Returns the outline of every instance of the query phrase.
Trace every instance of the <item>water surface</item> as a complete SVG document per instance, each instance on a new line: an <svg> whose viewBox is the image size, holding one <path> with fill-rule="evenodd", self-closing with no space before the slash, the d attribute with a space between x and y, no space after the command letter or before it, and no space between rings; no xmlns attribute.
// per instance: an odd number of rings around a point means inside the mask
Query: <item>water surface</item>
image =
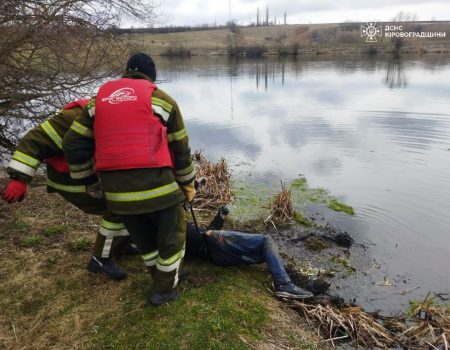
<svg viewBox="0 0 450 350"><path fill-rule="evenodd" d="M227 158L236 174L249 174L255 179L269 183L293 180L303 173L312 186L324 187L354 207L357 214L354 218L337 218L335 224L350 231L357 241L368 244L371 257L381 265L380 271L394 286L365 285L352 289L357 297L359 293L375 308L391 307L390 295L419 287L401 297L405 304L408 299L424 297L428 291L444 292L450 289L450 58L425 56L421 58L381 59L360 58L356 59L272 60L229 60L225 58L194 58L183 60L164 60L158 61L160 86L177 100L184 115L193 149L203 149L208 159Z"/></svg>

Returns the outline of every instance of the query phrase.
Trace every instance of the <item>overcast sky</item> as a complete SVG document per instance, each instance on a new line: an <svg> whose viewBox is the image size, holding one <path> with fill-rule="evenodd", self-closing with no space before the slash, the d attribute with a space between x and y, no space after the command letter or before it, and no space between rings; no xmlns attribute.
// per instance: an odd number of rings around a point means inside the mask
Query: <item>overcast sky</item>
<svg viewBox="0 0 450 350"><path fill-rule="evenodd" d="M285 11L287 12L287 24L304 23L314 23L343 22L349 20L365 22L374 20L381 21L389 21L400 11L416 13L419 20L450 20L450 0L438 0L434 1L418 0L267 0L263 1L247 0L161 0L160 12L162 12L161 20L158 26L173 25L223 24L229 20L230 16L229 3L231 3L231 18L236 20L240 24L248 24L256 21L256 14L258 6L264 15L268 5L270 21L276 16L277 20L282 19Z"/></svg>

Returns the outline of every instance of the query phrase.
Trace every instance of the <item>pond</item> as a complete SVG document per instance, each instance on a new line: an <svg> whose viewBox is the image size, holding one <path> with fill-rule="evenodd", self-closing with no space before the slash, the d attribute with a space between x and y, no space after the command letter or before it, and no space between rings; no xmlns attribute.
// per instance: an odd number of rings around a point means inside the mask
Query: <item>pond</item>
<svg viewBox="0 0 450 350"><path fill-rule="evenodd" d="M380 276L386 283L364 285L353 289L355 295L364 295L363 304L378 308L392 308L391 294L401 295L403 305L410 299L424 297L429 292L449 292L450 286L450 58L443 56L425 56L418 58L323 58L319 56L311 59L232 60L225 58L158 59L157 64L161 88L177 100L183 113L193 149L202 149L209 159L227 158L234 172L265 183L277 183L305 176L311 186L325 188L355 208L356 215L352 218L340 216L333 219L335 225L350 232L357 242L367 245L375 265L379 265Z"/></svg>

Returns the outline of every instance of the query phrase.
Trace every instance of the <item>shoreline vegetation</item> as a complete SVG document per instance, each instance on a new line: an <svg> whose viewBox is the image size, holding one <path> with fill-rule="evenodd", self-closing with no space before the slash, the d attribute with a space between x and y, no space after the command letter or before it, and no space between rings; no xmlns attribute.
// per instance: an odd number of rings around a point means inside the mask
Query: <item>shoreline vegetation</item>
<svg viewBox="0 0 450 350"><path fill-rule="evenodd" d="M306 302L284 302L274 298L269 275L265 266L249 266L221 268L202 261L187 261L186 265L191 274L179 287L180 298L166 306L155 308L144 306L151 280L139 258L122 258L119 263L131 273L127 280L119 283L101 276L89 274L85 268L99 221L98 217L84 214L66 202L59 196L45 193L45 178L39 177L34 180L27 199L22 204L8 205L0 201L0 310L0 348L61 348L69 346L75 348L152 348L157 344L160 349L186 348L245 349L258 348L325 349L345 343L366 348L405 346L409 349L422 349L430 344L443 350L450 340L450 308L437 305L430 295L423 301L412 301L409 311L398 317L383 317L376 313L367 313L361 308L329 294ZM214 164L198 152L194 156L200 173L208 181L194 204L201 224L209 221L218 206L231 202L231 215L224 228L254 232L266 231L274 237L286 229L310 234L298 240L317 254L330 247L330 241L324 242L325 233L337 234L303 216L302 207L308 203L335 204L339 207L351 208L330 195L327 190L310 188L303 177L276 189L232 179L226 160L222 158ZM305 268L287 255L288 270L296 284L305 276L321 277L330 272L319 268ZM336 256L335 263L352 274L355 270L350 264L350 259ZM3 175L0 179L0 188L8 181Z"/></svg>
<svg viewBox="0 0 450 350"><path fill-rule="evenodd" d="M195 28L183 27L177 28L117 29L115 34L127 41L136 50L144 50L156 56L177 57L202 56L237 56L257 58L272 56L278 56L337 55L372 55L411 54L448 54L450 50L450 22L443 21L431 22L394 22L393 25L401 25L404 31L429 33L434 32L445 33L446 37L428 38L389 38L385 37L377 38L377 42L368 43L361 35L361 27L368 23L306 24L267 26L249 26L241 27L232 22L225 27L209 28ZM382 27L389 24L379 22Z"/></svg>

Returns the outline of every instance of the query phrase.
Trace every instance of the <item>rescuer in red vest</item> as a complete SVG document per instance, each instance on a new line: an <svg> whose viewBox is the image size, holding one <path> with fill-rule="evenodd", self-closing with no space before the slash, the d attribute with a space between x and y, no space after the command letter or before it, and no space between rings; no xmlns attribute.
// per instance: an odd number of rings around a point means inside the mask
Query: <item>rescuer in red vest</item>
<svg viewBox="0 0 450 350"><path fill-rule="evenodd" d="M184 201L191 202L195 194L193 182L195 173L191 158L187 134L180 111L175 101L155 85L156 73L155 65L151 57L141 52L130 57L124 75L119 79L110 81L101 86L96 97L92 98L85 110L85 116L76 121L85 129L77 131L71 130L66 135L63 142L64 151L69 164L72 178L96 183L95 172L99 174L104 191L108 209L114 213L120 215L133 240L141 252L144 262L149 268L154 281L153 289L149 299L152 304L159 305L175 299L177 295L174 289L177 285L180 266L184 256L186 227L182 205ZM95 171L92 165L92 156L95 160Z"/></svg>

